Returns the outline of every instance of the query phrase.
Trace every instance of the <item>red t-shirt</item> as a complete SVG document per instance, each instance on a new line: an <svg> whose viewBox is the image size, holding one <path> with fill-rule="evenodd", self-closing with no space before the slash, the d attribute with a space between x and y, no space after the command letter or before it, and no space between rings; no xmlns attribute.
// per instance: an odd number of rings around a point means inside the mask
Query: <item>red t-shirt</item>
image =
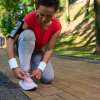
<svg viewBox="0 0 100 100"><path fill-rule="evenodd" d="M47 30L42 29L39 24L37 19L36 14L37 11L34 11L30 13L24 17L24 21L26 22L29 27L29 29L33 31L35 35L36 39L35 46L36 49L40 49L43 48L44 45L47 44L52 35L53 34L59 30L63 29L62 28L61 24L60 23L55 16L54 19L51 24Z"/></svg>

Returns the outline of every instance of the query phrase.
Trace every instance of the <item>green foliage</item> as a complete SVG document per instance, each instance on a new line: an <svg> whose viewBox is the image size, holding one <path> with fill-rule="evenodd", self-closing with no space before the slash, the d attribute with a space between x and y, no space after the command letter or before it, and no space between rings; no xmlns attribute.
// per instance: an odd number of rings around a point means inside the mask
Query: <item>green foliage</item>
<svg viewBox="0 0 100 100"><path fill-rule="evenodd" d="M9 33L10 33L13 27L18 20L17 16L17 12L20 7L19 4L19 0L1 0L0 3L0 16L1 14L0 23L0 27L1 31L3 34L3 35L7 37Z"/></svg>
<svg viewBox="0 0 100 100"><path fill-rule="evenodd" d="M20 20L22 20L28 13L33 11L36 10L37 10L36 4L37 0L0 0L0 29L3 34L3 35L7 37L17 22L18 20L18 10L22 11L21 12L20 16ZM60 0L60 7L63 7L61 8L65 7L66 1L67 0Z"/></svg>
<svg viewBox="0 0 100 100"><path fill-rule="evenodd" d="M0 29L3 34L3 35L7 37L17 22L19 18L18 13L19 9L21 11L20 20L21 20L30 12L36 10L36 4L37 0L0 0Z"/></svg>
<svg viewBox="0 0 100 100"><path fill-rule="evenodd" d="M36 10L35 6L36 8L36 4L37 0L20 0L22 4L22 6L26 8L27 10L26 9L27 13L28 13L33 11ZM24 11L24 8L23 9Z"/></svg>
<svg viewBox="0 0 100 100"><path fill-rule="evenodd" d="M89 15L84 18L85 19L83 20L88 19L92 17L94 17L94 3L87 8L86 9L92 8L90 9L92 9Z"/></svg>
<svg viewBox="0 0 100 100"><path fill-rule="evenodd" d="M67 0L60 0L60 7L65 7L66 1Z"/></svg>

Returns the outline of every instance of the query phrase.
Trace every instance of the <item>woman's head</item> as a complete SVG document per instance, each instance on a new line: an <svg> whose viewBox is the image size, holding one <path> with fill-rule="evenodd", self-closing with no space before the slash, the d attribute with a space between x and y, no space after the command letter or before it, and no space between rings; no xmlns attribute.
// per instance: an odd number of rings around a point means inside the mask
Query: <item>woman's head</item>
<svg viewBox="0 0 100 100"><path fill-rule="evenodd" d="M39 20L40 18L43 24L44 24L48 23L53 20L55 14L59 7L59 0L38 0L37 5L38 3L39 11Z"/></svg>
<svg viewBox="0 0 100 100"><path fill-rule="evenodd" d="M54 8L55 12L58 10L60 2L58 1L60 0L38 0L37 4L39 8L40 4L41 6L52 7Z"/></svg>

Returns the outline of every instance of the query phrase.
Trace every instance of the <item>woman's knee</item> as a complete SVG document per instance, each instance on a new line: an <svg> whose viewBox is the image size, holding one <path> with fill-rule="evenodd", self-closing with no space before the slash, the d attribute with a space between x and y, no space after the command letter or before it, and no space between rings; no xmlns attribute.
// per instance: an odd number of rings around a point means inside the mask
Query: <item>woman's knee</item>
<svg viewBox="0 0 100 100"><path fill-rule="evenodd" d="M41 77L40 81L46 84L50 84L54 79L54 73L49 76L47 76Z"/></svg>
<svg viewBox="0 0 100 100"><path fill-rule="evenodd" d="M41 51L34 54L34 52L31 58L31 62L35 65L33 66L38 66L42 59L44 53L41 49Z"/></svg>
<svg viewBox="0 0 100 100"><path fill-rule="evenodd" d="M35 40L35 35L33 31L28 29L26 30L25 30L20 34L19 39L21 39L23 41L35 41L36 39Z"/></svg>

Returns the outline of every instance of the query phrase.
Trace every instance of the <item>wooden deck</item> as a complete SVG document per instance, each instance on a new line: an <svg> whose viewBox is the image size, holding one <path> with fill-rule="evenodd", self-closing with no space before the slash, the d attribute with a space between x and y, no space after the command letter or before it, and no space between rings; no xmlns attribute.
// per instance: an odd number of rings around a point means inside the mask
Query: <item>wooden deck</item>
<svg viewBox="0 0 100 100"><path fill-rule="evenodd" d="M32 100L100 100L100 64L84 62L82 61L64 59L53 57L51 57L51 62L53 66L55 74L55 78L54 81L50 84L44 84L39 81L35 79L33 80L38 84L39 88L37 90L33 91L24 91L25 94ZM18 81L20 80L15 79L13 74L9 67L8 62L7 56L5 51L1 49L0 50L0 71L4 74L12 81L16 84L18 85ZM19 61L18 62L19 64Z"/></svg>

